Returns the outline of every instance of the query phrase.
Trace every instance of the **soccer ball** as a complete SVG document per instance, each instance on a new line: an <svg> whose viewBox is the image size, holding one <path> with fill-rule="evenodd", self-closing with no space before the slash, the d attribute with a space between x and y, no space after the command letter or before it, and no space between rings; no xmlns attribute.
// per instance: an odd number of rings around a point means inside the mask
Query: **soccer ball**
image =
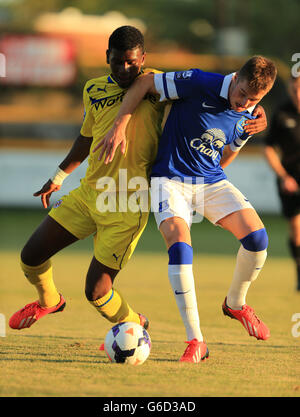
<svg viewBox="0 0 300 417"><path fill-rule="evenodd" d="M110 361L116 363L127 363L133 365L140 365L146 361L150 353L151 345L151 340L147 331L139 324L132 322L122 322L111 328L105 337L104 346L105 351Z"/></svg>

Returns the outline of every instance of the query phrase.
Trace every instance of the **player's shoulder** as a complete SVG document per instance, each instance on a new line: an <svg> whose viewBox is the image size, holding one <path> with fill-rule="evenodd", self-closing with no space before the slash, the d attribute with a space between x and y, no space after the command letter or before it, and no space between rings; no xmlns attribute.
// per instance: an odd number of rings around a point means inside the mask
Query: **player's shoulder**
<svg viewBox="0 0 300 417"><path fill-rule="evenodd" d="M222 85L224 79L224 75L216 73L205 71L199 68L191 68L191 69L180 71L176 71L174 76L174 80L179 82L189 80L193 83L195 83L198 85L203 86L203 88L213 89L218 88Z"/></svg>
<svg viewBox="0 0 300 417"><path fill-rule="evenodd" d="M109 85L114 86L117 84L110 77L109 75L104 75L99 77L93 78L89 80L85 83L84 90L88 93L89 93L93 90L98 92L99 91L106 91Z"/></svg>
<svg viewBox="0 0 300 417"><path fill-rule="evenodd" d="M162 73L164 72L160 70L158 70L150 67L148 68L149 67L145 68L144 67L143 72L144 74L153 73L157 74Z"/></svg>

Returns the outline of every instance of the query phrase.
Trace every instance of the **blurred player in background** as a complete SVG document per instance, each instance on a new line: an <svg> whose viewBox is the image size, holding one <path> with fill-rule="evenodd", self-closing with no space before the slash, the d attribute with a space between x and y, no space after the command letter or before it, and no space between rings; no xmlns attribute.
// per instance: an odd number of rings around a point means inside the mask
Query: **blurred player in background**
<svg viewBox="0 0 300 417"><path fill-rule="evenodd" d="M35 286L39 296L38 301L29 304L12 316L9 322L11 328L20 329L28 327L47 314L62 311L65 306L65 299L57 290L52 277L51 257L59 251L80 239L94 234L94 253L86 278L85 294L90 303L107 319L113 323L128 321L136 322L147 328L148 320L142 315L133 311L122 295L112 285L120 269L124 267L131 256L146 225L149 212L148 205L144 211L137 198L137 212L120 209L121 202L119 197L123 191L129 199L134 194L134 190L126 192L128 184L118 180L120 172L126 172L128 182L133 178L140 177L145 179L146 185L144 192L148 193L148 179L151 165L156 156L165 104L159 102L159 98L149 95L138 108L128 128L129 141L125 150L126 155L118 158L108 167L97 159L91 148L97 145L111 127L116 116L126 90L136 78L142 73L145 56L143 34L137 29L130 26L124 26L115 30L110 37L107 53L107 62L110 66L111 74L90 80L85 84L83 96L85 114L79 137L75 140L74 145L53 176L34 196L41 196L43 207L48 208L51 194L60 189L64 178L80 165L89 156L86 175L81 181L81 185L56 203L44 220L27 242L21 253L21 266L28 281ZM116 197L115 205L110 212L101 209L99 199L100 189L108 185L105 181L101 183L101 178L112 180L114 187L111 194Z"/></svg>
<svg viewBox="0 0 300 417"><path fill-rule="evenodd" d="M264 264L267 255L268 237L263 223L246 197L227 180L223 168L233 160L249 138L249 134L245 130L245 123L254 117L252 113L258 102L271 90L276 77L277 71L273 62L264 57L259 56L250 58L237 73L224 76L195 69L184 71L145 75L136 80L125 96L114 126L100 144L96 146L95 151L102 146L101 155L105 154L105 162L111 162L115 154L119 157L120 152L115 152L119 143L123 148L126 141L126 127L131 118L132 113L146 94L159 94L162 101L168 99L174 100L161 137L157 158L152 168L151 195L153 208L158 226L166 243L169 255L168 276L186 330L188 345L180 361L198 363L208 357L208 349L201 333L192 267L193 259L190 230L193 212L200 211L209 221L231 232L241 243L237 256L235 271L231 285L222 306L223 314L240 321L250 336L263 340L267 339L270 335L269 329L256 315L253 309L246 304L245 300L250 285L257 277Z"/></svg>
<svg viewBox="0 0 300 417"><path fill-rule="evenodd" d="M277 177L277 186L282 208L283 215L287 218L289 225L289 247L297 269L297 280L296 289L300 292L300 187L300 88L300 77L295 77L291 76L288 82L287 90L288 92L288 99L276 109L273 115L269 130L265 142L265 155L267 160Z"/></svg>

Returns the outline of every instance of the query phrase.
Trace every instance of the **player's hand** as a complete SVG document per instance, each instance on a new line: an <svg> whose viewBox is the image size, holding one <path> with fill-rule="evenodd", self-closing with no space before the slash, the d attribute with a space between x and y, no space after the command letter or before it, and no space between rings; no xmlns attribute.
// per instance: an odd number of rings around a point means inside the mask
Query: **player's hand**
<svg viewBox="0 0 300 417"><path fill-rule="evenodd" d="M257 105L252 115L256 117L255 119L249 120L246 121L244 129L247 134L252 135L253 135L262 131L266 129L267 125L267 120L265 112L263 107L259 105Z"/></svg>
<svg viewBox="0 0 300 417"><path fill-rule="evenodd" d="M93 153L94 152L101 148L101 149L98 159L100 161L105 153L104 163L107 164L111 162L114 158L117 147L120 145L122 154L124 154L126 150L126 137L125 132L123 129L113 126L97 146L93 149Z"/></svg>
<svg viewBox="0 0 300 417"><path fill-rule="evenodd" d="M285 177L281 179L281 181L280 185L283 192L288 194L292 194L299 191L299 186L297 182L292 176L288 175L285 176Z"/></svg>
<svg viewBox="0 0 300 417"><path fill-rule="evenodd" d="M59 190L61 187L61 185L57 185L55 184L49 179L40 190L34 193L35 194L32 195L36 197L41 196L41 201L44 208L48 208L49 206L50 198L52 193Z"/></svg>

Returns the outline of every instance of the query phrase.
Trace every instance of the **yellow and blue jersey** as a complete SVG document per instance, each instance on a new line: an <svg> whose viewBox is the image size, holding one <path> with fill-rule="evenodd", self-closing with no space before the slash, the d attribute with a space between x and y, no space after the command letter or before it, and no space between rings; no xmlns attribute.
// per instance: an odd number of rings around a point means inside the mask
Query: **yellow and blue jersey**
<svg viewBox="0 0 300 417"><path fill-rule="evenodd" d="M133 114L127 127L126 134L127 142L125 156L121 152L119 147L117 150L115 156L112 162L107 165L104 164L104 156L100 161L98 160L100 149L94 153L93 150L96 146L103 138L112 126L117 114L126 90L121 88L116 82L111 75L92 79L87 82L84 88L83 97L85 113L83 122L80 133L86 137L93 137L93 141L91 147L86 175L82 182L89 184L93 189L97 189L97 181L103 177L108 177L114 180L116 185L116 191L122 190L123 184L119 184L119 174L120 170L126 170L127 182L136 177L149 178L150 170L156 156L158 147L158 142L161 135L161 125L164 112L165 104L159 101L159 96L147 95ZM143 72L154 72L158 73L159 71L151 69L147 69ZM127 187L126 183L123 187Z"/></svg>

